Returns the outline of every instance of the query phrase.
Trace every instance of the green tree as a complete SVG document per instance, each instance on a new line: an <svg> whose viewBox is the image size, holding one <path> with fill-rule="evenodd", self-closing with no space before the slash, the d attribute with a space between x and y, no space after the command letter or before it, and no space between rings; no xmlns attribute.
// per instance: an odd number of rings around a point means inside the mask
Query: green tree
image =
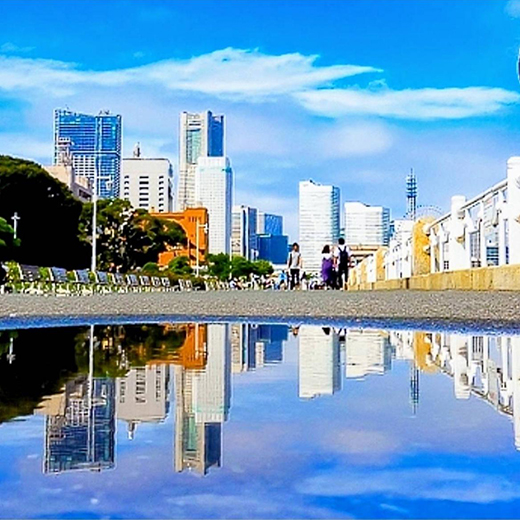
<svg viewBox="0 0 520 520"><path fill-rule="evenodd" d="M151 262L157 263L159 253L164 252L168 246L173 247L186 240L183 229L176 223L152 216L143 209L134 210L129 201L114 199L98 201L97 226L98 231L97 246L99 268L106 270L113 264L118 267L124 272L135 269ZM91 242L93 203L84 204L80 226L82 237L87 241Z"/></svg>
<svg viewBox="0 0 520 520"><path fill-rule="evenodd" d="M231 274L233 278L237 278L248 277L253 273L254 268L252 262L241 256L234 256L231 260Z"/></svg>
<svg viewBox="0 0 520 520"><path fill-rule="evenodd" d="M9 223L14 213L18 213L20 218L17 235L20 240L20 246L13 250L13 259L20 262L45 266L59 266L69 268L79 268L88 266L89 252L88 245L80 240L78 234L79 220L83 204L74 198L66 185L55 179L36 163L26 160L0 155L0 216Z"/></svg>
<svg viewBox="0 0 520 520"><path fill-rule="evenodd" d="M158 264L154 262L147 262L142 268L142 272L147 275L154 276L159 274L160 270Z"/></svg>
<svg viewBox="0 0 520 520"><path fill-rule="evenodd" d="M254 262L253 263L253 273L259 276L267 276L273 273L274 271L272 264L268 261L264 260L258 260Z"/></svg>
<svg viewBox="0 0 520 520"><path fill-rule="evenodd" d="M20 243L19 239L14 240L14 230L7 222L4 218L0 217L0 260L8 260L12 258L16 247L19 247Z"/></svg>
<svg viewBox="0 0 520 520"><path fill-rule="evenodd" d="M168 271L172 274L181 276L188 275L192 274L193 270L190 265L188 257L184 256L180 256L172 259L168 266Z"/></svg>
<svg viewBox="0 0 520 520"><path fill-rule="evenodd" d="M212 276L216 277L222 281L228 280L231 273L231 261L229 255L222 253L217 254L208 254L208 273Z"/></svg>

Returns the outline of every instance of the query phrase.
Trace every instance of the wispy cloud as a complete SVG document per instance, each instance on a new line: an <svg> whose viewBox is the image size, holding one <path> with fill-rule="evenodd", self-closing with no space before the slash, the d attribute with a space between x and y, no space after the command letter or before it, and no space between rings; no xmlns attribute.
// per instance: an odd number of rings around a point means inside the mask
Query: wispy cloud
<svg viewBox="0 0 520 520"><path fill-rule="evenodd" d="M510 16L514 18L520 18L520 0L509 0L506 5L505 8L506 13Z"/></svg>
<svg viewBox="0 0 520 520"><path fill-rule="evenodd" d="M490 115L509 105L520 101L520 94L499 88L475 87L466 88L424 89L409 89L398 91L385 88L373 90L365 90L358 88L336 89L320 89L298 93L296 96L305 108L317 114L329 117L339 117L351 115L376 116L390 118L423 120L434 119L460 119L478 116Z"/></svg>
<svg viewBox="0 0 520 520"><path fill-rule="evenodd" d="M199 93L224 98L255 100L292 93L327 85L344 78L360 74L380 71L374 67L354 65L317 66L318 56L305 56L298 53L279 55L267 55L258 51L228 48L185 60L166 60L133 68L105 71L82 70L77 64L53 60L27 59L6 56L0 57L0 89L11 91L19 89L30 90L44 90L49 94L59 96L75 93L75 88L82 85L89 86L113 87L131 85L161 86L167 90Z"/></svg>
<svg viewBox="0 0 520 520"><path fill-rule="evenodd" d="M9 54L22 54L30 52L35 49L34 47L28 46L19 46L11 42L6 42L0 45L0 53Z"/></svg>

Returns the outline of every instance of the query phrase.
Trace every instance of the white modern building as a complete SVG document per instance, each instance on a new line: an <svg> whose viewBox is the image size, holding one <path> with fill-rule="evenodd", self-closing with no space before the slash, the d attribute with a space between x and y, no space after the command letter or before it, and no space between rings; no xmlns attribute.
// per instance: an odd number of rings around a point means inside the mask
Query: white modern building
<svg viewBox="0 0 520 520"><path fill-rule="evenodd" d="M346 378L362 378L366 376L375 374L382 375L391 368L391 346L389 341L388 334L381 331L348 329L346 336Z"/></svg>
<svg viewBox="0 0 520 520"><path fill-rule="evenodd" d="M166 364L158 364L142 367L136 367L131 369L126 376L116 379L116 415L118 419L127 422L129 438L133 439L137 425L144 423L158 423L165 420L169 409L169 396L170 366Z"/></svg>
<svg viewBox="0 0 520 520"><path fill-rule="evenodd" d="M243 205L238 206L233 206L232 219L232 236L231 251L233 256L241 256L249 260L255 260L258 254L257 233L257 209Z"/></svg>
<svg viewBox="0 0 520 520"><path fill-rule="evenodd" d="M331 395L341 389L341 364L338 334L331 328L323 328L307 325L301 325L299 332L299 397L308 399L324 395Z"/></svg>
<svg viewBox="0 0 520 520"><path fill-rule="evenodd" d="M349 247L356 246L387 246L389 242L390 228L390 209L379 206L372 206L366 205L360 202L347 202L344 204L345 226L345 239L346 243Z"/></svg>
<svg viewBox="0 0 520 520"><path fill-rule="evenodd" d="M209 243L208 252L212 254L231 253L232 209L232 196L233 174L229 159L225 157L199 157L195 173L195 199L198 205L207 209L209 226L208 237Z"/></svg>
<svg viewBox="0 0 520 520"><path fill-rule="evenodd" d="M198 157L223 157L225 152L224 143L224 115L213 115L209 110L201 113L191 113L185 112L181 113L180 122L179 167L179 178L177 198L177 211L183 211L188 207L196 206L195 189L195 180Z"/></svg>
<svg viewBox="0 0 520 520"><path fill-rule="evenodd" d="M299 240L304 272L318 273L321 269L322 249L327 244L331 246L336 243L339 237L340 225L340 191L338 187L327 185L321 185L310 180L299 182Z"/></svg>
<svg viewBox="0 0 520 520"><path fill-rule="evenodd" d="M137 144L132 158L125 158L122 162L121 198L130 201L134 208L141 208L151 212L172 212L174 201L173 178L173 169L169 160L165 158L150 158L142 157L139 145Z"/></svg>

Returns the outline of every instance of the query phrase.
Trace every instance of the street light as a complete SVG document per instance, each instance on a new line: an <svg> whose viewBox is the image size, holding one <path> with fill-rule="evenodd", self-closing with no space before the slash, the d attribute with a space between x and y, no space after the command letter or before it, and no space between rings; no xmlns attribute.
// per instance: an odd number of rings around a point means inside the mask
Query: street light
<svg viewBox="0 0 520 520"><path fill-rule="evenodd" d="M196 236L196 274L198 278L200 270L199 259L199 228L202 228L206 234L208 231L208 224L200 224L197 219ZM207 244L206 247L207 249Z"/></svg>
<svg viewBox="0 0 520 520"><path fill-rule="evenodd" d="M19 222L20 218L17 212L15 212L13 216L10 218L13 220L14 238L16 241L17 237L18 220Z"/></svg>

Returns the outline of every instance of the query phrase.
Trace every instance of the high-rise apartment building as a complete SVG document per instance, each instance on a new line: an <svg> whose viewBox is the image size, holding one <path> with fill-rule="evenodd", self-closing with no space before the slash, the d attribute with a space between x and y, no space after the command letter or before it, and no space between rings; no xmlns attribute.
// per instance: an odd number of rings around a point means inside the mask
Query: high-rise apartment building
<svg viewBox="0 0 520 520"><path fill-rule="evenodd" d="M277 236L283 235L283 216L271 214L259 211L257 217L257 234L261 235L262 234Z"/></svg>
<svg viewBox="0 0 520 520"><path fill-rule="evenodd" d="M137 144L132 158L123 158L122 167L121 198L130 201L134 208L141 208L148 211L161 213L173 211L173 169L169 160L165 158L149 158L141 157L140 148Z"/></svg>
<svg viewBox="0 0 520 520"><path fill-rule="evenodd" d="M390 209L379 206L369 206L359 202L348 202L344 204L345 222L345 241L348 246L384 246L388 245L390 236Z"/></svg>
<svg viewBox="0 0 520 520"><path fill-rule="evenodd" d="M257 231L257 209L244 205L239 206L233 206L232 215L232 232L231 251L233 256L241 256L249 260L253 260L257 258L258 254Z"/></svg>
<svg viewBox="0 0 520 520"><path fill-rule="evenodd" d="M325 244L332 245L336 243L339 237L340 223L340 191L338 187L327 185L321 185L310 180L299 182L299 240L304 272L318 273L321 268L321 252Z"/></svg>
<svg viewBox="0 0 520 520"><path fill-rule="evenodd" d="M233 174L229 159L225 157L199 157L195 173L195 198L198 206L207 208L209 225L208 238L208 253L217 254L221 253L230 254L231 250L232 208L232 194Z"/></svg>
<svg viewBox="0 0 520 520"><path fill-rule="evenodd" d="M195 181L197 161L200 157L224 157L224 115L214 115L209 111L201 113L181 113L180 122L179 167L179 180L177 198L177 210L182 211L186 208L196 205L195 190Z"/></svg>
<svg viewBox="0 0 520 520"><path fill-rule="evenodd" d="M61 150L63 140L69 140L73 166L76 176L87 177L92 185L97 171L98 182L97 193L100 198L117 198L120 194L121 146L121 136L122 120L120 115L114 115L104 111L96 115L83 114L57 108L54 113L54 165L60 164Z"/></svg>

